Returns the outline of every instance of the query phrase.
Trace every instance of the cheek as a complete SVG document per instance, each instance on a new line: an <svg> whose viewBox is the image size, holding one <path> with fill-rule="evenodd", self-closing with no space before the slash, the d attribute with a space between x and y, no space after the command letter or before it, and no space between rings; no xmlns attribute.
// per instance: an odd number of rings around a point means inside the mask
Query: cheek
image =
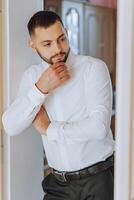
<svg viewBox="0 0 134 200"><path fill-rule="evenodd" d="M52 49L48 48L49 49L43 48L42 49L41 47L40 52L44 57L49 58L53 55L52 52L53 54Z"/></svg>
<svg viewBox="0 0 134 200"><path fill-rule="evenodd" d="M69 42L67 41L63 44L62 48L63 46L63 49L68 50L69 46Z"/></svg>

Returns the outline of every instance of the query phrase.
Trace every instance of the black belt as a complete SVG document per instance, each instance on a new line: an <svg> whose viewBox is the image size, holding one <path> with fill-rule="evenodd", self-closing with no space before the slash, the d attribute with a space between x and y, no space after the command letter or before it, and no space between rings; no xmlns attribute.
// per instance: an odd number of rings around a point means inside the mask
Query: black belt
<svg viewBox="0 0 134 200"><path fill-rule="evenodd" d="M114 164L114 157L113 155L109 157L104 161L99 162L93 165L83 169L76 171L71 172L67 172L63 171L64 172L58 171L52 168L52 172L55 177L60 181L63 182L67 182L72 180L76 180L90 176L91 176L97 173L105 170L113 166Z"/></svg>

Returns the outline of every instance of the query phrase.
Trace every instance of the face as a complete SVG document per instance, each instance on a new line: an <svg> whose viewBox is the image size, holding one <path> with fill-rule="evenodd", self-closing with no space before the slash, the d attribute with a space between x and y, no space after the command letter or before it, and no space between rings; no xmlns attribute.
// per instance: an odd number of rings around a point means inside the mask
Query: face
<svg viewBox="0 0 134 200"><path fill-rule="evenodd" d="M50 64L56 63L59 62L65 62L68 56L69 50L69 44L66 30L65 29L59 21L56 21L55 23L46 29L42 27L37 27L35 30L35 34L32 36L31 37L29 44L32 49L37 52L40 57L44 60Z"/></svg>

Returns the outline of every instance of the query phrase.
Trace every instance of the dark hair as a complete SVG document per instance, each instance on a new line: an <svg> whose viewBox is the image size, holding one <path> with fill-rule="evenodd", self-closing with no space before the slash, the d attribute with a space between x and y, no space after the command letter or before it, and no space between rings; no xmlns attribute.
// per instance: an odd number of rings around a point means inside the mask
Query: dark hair
<svg viewBox="0 0 134 200"><path fill-rule="evenodd" d="M32 16L27 25L28 30L30 35L34 34L35 28L40 27L48 28L49 26L53 25L56 21L60 21L60 23L64 26L62 21L60 17L54 12L50 11L40 11L36 13Z"/></svg>

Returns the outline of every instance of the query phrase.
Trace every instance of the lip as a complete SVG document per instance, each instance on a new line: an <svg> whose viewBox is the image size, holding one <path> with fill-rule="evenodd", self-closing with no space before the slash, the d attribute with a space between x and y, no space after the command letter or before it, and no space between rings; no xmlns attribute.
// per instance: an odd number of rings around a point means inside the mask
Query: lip
<svg viewBox="0 0 134 200"><path fill-rule="evenodd" d="M61 61L65 58L65 57L64 53L63 55L57 56L52 60L55 60L56 62Z"/></svg>
<svg viewBox="0 0 134 200"><path fill-rule="evenodd" d="M54 57L57 59L61 58L66 55L63 54L59 56Z"/></svg>

